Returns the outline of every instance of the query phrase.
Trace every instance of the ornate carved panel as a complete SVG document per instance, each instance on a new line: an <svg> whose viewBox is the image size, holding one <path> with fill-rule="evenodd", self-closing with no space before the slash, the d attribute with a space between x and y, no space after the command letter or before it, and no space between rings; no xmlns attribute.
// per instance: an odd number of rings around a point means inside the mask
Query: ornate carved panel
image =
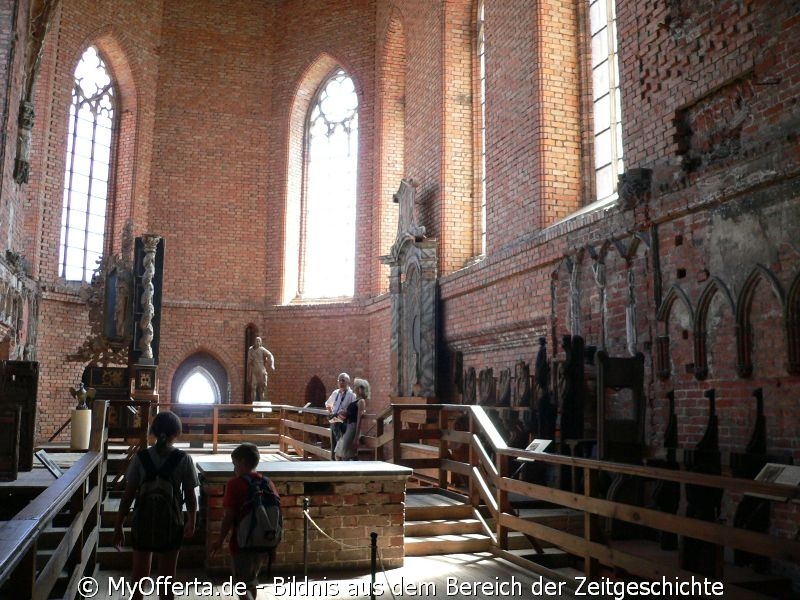
<svg viewBox="0 0 800 600"><path fill-rule="evenodd" d="M401 396L436 396L436 319L438 242L424 238L425 228L417 224L415 201L415 186L414 181L403 179L394 200L401 205L397 237L388 255L381 258L382 263L390 266L390 291L392 302L391 347L391 380L393 394Z"/></svg>

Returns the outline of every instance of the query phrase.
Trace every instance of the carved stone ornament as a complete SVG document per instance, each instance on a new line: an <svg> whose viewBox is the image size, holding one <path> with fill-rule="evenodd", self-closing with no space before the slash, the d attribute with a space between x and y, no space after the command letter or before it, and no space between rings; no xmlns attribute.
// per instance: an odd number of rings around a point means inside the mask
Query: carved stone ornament
<svg viewBox="0 0 800 600"><path fill-rule="evenodd" d="M618 176L618 192L621 203L626 208L630 208L645 201L650 193L652 177L652 170L644 168L634 168L628 170Z"/></svg>
<svg viewBox="0 0 800 600"><path fill-rule="evenodd" d="M417 225L415 211L415 183L404 178L394 198L400 205L398 233L389 255L381 257L381 262L390 267L390 292L392 304L391 338L390 343L391 385L394 394L405 396L415 395L429 397L436 395L436 327L437 241L425 239L425 228Z"/></svg>
<svg viewBox="0 0 800 600"><path fill-rule="evenodd" d="M86 363L103 366L128 364L129 349L132 333L132 315L130 293L132 282L132 267L131 260L133 243L131 222L128 222L123 230L122 243L122 255L114 255L111 260L101 259L90 283L83 292L89 311L90 333L75 353L66 356L66 361Z"/></svg>
<svg viewBox="0 0 800 600"><path fill-rule="evenodd" d="M415 240L420 241L425 238L425 227L418 225L416 210L416 184L413 179L402 179L398 190L393 196L394 202L400 204L400 210L398 224L398 240L404 237L409 237Z"/></svg>
<svg viewBox="0 0 800 600"><path fill-rule="evenodd" d="M32 137L32 132L34 120L34 110L33 103L28 101L22 101L20 107L20 111L18 119L19 128L17 138L17 151L15 161L13 177L15 182L19 184L27 183L29 178L29 165Z"/></svg>

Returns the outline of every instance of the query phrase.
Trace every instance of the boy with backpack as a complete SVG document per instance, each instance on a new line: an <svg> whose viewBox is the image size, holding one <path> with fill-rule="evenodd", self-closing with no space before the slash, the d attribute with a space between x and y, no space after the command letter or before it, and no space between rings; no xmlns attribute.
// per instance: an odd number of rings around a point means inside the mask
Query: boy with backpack
<svg viewBox="0 0 800 600"><path fill-rule="evenodd" d="M272 481L255 470L261 458L257 446L244 442L232 451L231 456L235 476L227 482L223 502L224 514L219 535L211 547L212 554L216 553L222 546L227 535L231 532L229 547L231 553L233 577L236 582L244 582L248 593L240 598L256 598L259 572L265 564L269 573L276 548L281 539L283 524L279 495Z"/></svg>
<svg viewBox="0 0 800 600"><path fill-rule="evenodd" d="M155 445L138 451L126 472L126 487L120 504L114 531L114 544L119 550L125 542L123 523L135 498L131 528L131 543L133 550L133 583L149 576L153 554L157 554L159 575L175 577L179 551L183 540L194 535L196 525L197 501L194 490L199 484L196 468L189 454L172 446L181 432L182 426L179 417L170 411L162 411L155 416L150 426L150 435L156 438ZM168 585L158 596L163 600L170 600L174 597ZM138 600L143 596L137 585L131 599ZM187 517L184 523L182 507L185 501L187 512Z"/></svg>

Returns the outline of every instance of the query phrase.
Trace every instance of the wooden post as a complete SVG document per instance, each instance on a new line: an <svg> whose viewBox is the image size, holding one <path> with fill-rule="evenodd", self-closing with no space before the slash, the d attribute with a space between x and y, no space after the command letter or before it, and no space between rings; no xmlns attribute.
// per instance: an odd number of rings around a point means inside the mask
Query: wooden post
<svg viewBox="0 0 800 600"><path fill-rule="evenodd" d="M589 580L593 580L597 579L599 572L599 563L597 558L593 557L589 548L589 543L598 541L598 517L588 512L584 512L584 538L587 544L584 554L584 574ZM587 498L592 498L597 487L596 482L597 477L595 472L588 467L584 467L584 496Z"/></svg>
<svg viewBox="0 0 800 600"><path fill-rule="evenodd" d="M37 541L34 541L29 549L20 561L18 565L11 574L8 583L9 598L32 598L36 580L36 563Z"/></svg>
<svg viewBox="0 0 800 600"><path fill-rule="evenodd" d="M496 531L498 546L503 550L508 550L508 526L501 526L501 515L510 511L510 504L507 491L499 486L496 489L496 498L498 509L498 514L496 518ZM511 460L509 456L496 454L495 463L498 473L498 478L501 480L510 476L510 470Z"/></svg>
<svg viewBox="0 0 800 600"><path fill-rule="evenodd" d="M213 453L216 453L218 448L219 420L219 408L217 404L212 407L212 449Z"/></svg>
<svg viewBox="0 0 800 600"><path fill-rule="evenodd" d="M91 431L90 436L89 451L102 453L106 452L107 431L106 416L109 402L105 400L95 400L92 404Z"/></svg>
<svg viewBox="0 0 800 600"><path fill-rule="evenodd" d="M448 443L443 436L439 438L439 487L446 490L448 487L448 472L442 467L442 460L448 457ZM439 406L438 419L438 425L441 433L444 433L448 428L448 423L447 412Z"/></svg>
<svg viewBox="0 0 800 600"><path fill-rule="evenodd" d="M400 432L401 432L401 407L395 404L392 404L392 412L393 442L392 440L393 448L393 462L400 465L401 457Z"/></svg>

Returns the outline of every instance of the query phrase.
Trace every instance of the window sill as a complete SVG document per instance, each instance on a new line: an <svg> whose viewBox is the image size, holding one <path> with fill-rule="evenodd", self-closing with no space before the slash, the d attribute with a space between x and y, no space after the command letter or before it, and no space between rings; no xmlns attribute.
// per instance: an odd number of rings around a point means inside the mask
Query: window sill
<svg viewBox="0 0 800 600"><path fill-rule="evenodd" d="M605 198L597 200L583 207L551 225L553 227L572 220L587 214L602 210L608 210L617 204L619 194L615 193Z"/></svg>

